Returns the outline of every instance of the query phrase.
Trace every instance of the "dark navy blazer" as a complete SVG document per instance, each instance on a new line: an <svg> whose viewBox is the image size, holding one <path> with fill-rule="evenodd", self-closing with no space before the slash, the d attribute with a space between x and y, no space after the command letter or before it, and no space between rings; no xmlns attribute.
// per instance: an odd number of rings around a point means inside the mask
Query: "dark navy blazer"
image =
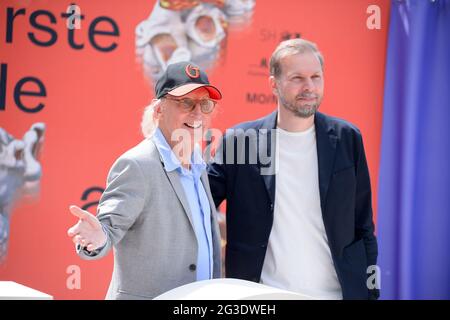
<svg viewBox="0 0 450 320"><path fill-rule="evenodd" d="M372 214L370 179L361 134L357 128L348 122L317 112L315 116L315 127L317 142L320 198L323 220L335 268L342 290L344 299L377 299L380 292L376 289L369 290L366 281L371 274L367 271L368 266L376 265L378 253ZM228 131L224 136L213 162L209 163L208 172L211 190L216 206L226 199L227 237L225 268L227 277L236 278L259 282L273 221L276 174L261 174L262 170L270 167L274 168L276 143L270 140L275 136L271 130L276 128L277 111L263 118L240 124ZM296 250L297 246L293 243L292 250Z"/></svg>

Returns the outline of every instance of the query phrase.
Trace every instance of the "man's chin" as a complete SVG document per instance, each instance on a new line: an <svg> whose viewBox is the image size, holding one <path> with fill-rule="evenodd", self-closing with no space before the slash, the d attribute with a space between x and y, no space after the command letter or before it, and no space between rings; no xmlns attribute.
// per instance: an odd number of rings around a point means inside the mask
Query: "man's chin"
<svg viewBox="0 0 450 320"><path fill-rule="evenodd" d="M313 116L317 112L318 106L303 106L299 108L292 112L298 117L305 118L309 118Z"/></svg>
<svg viewBox="0 0 450 320"><path fill-rule="evenodd" d="M291 112L294 116L302 118L309 118L314 115L317 111L319 107L319 104L315 103L316 104L305 104L301 105L298 103L292 104L281 104L285 109Z"/></svg>

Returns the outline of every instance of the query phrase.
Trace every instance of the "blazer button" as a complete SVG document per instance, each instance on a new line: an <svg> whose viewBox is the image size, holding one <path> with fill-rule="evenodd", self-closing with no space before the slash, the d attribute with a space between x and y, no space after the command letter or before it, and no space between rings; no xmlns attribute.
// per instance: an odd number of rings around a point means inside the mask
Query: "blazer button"
<svg viewBox="0 0 450 320"><path fill-rule="evenodd" d="M270 206L270 210L273 211L274 210L274 206L272 203Z"/></svg>
<svg viewBox="0 0 450 320"><path fill-rule="evenodd" d="M196 265L195 264L191 264L189 267L190 272L191 271L195 271L196 269Z"/></svg>

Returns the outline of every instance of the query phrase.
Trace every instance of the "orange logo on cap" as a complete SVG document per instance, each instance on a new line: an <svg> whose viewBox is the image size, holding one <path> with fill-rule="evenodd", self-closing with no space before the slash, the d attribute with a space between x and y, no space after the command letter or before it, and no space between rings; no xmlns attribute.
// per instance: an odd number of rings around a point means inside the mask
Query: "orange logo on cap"
<svg viewBox="0 0 450 320"><path fill-rule="evenodd" d="M185 69L186 74L191 78L198 78L200 75L200 71L198 67L195 67L189 64L188 64Z"/></svg>

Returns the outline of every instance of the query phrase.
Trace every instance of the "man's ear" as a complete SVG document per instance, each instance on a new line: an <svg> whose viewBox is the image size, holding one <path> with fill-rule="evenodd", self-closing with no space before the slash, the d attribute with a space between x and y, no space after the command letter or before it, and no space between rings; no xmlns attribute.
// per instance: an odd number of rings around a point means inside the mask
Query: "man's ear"
<svg viewBox="0 0 450 320"><path fill-rule="evenodd" d="M153 114L154 119L159 120L163 112L163 103L160 99L159 101L155 101L154 107Z"/></svg>
<svg viewBox="0 0 450 320"><path fill-rule="evenodd" d="M270 76L269 79L269 85L271 89L273 94L276 96L278 96L278 92L277 88L278 89L277 85L278 85L275 77L274 76Z"/></svg>

